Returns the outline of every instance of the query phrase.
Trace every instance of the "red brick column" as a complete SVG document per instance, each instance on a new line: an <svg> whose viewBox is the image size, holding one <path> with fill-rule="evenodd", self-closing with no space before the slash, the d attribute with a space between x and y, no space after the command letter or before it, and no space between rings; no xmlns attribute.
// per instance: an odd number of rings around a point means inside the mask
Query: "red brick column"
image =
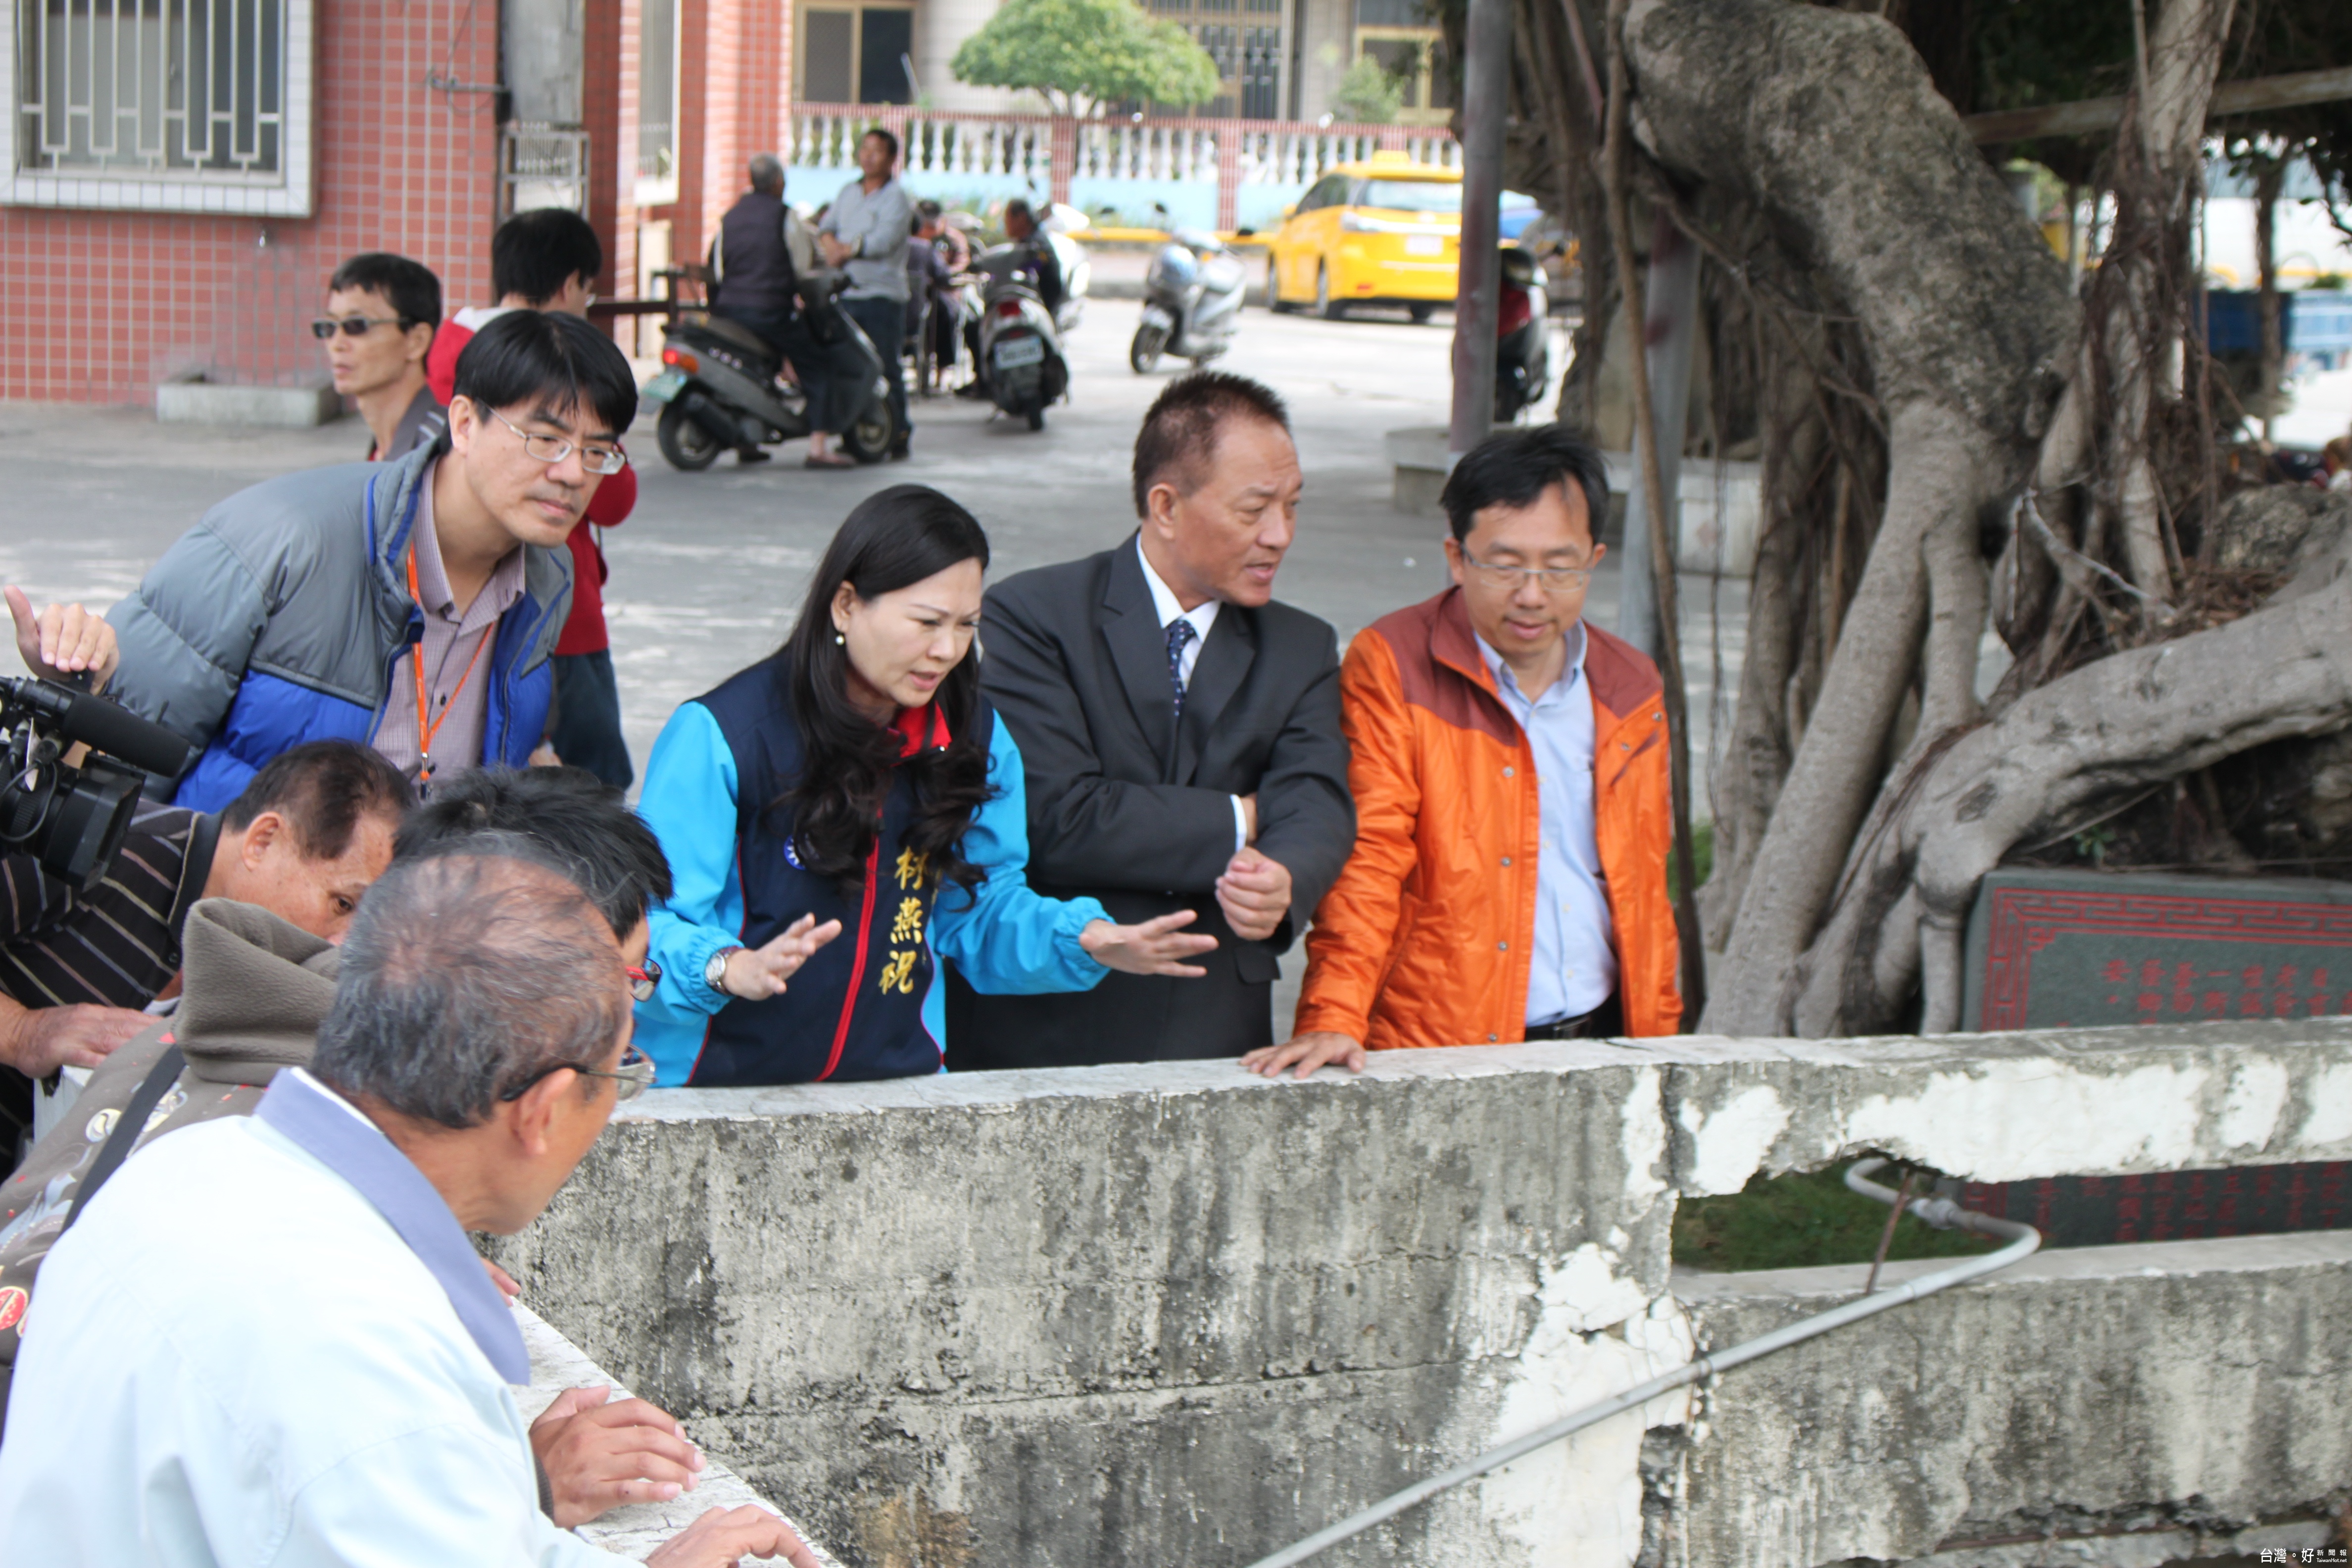
<svg viewBox="0 0 2352 1568"><path fill-rule="evenodd" d="M1077 122L1067 115L1057 115L1051 121L1049 143L1050 158L1050 195L1053 202L1065 203L1069 201L1076 158Z"/></svg>
<svg viewBox="0 0 2352 1568"><path fill-rule="evenodd" d="M1229 128L1215 132L1218 188L1217 209L1217 228L1229 233L1236 226L1241 144L1239 133Z"/></svg>

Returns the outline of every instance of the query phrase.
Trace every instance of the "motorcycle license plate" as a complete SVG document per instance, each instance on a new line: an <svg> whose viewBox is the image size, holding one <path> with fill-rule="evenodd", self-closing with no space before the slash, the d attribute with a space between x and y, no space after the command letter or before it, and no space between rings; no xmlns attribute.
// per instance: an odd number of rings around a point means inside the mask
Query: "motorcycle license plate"
<svg viewBox="0 0 2352 1568"><path fill-rule="evenodd" d="M1412 256L1441 256L1444 252L1444 239L1442 236L1433 234L1409 235L1404 241L1405 254Z"/></svg>
<svg viewBox="0 0 2352 1568"><path fill-rule="evenodd" d="M686 386L686 375L675 369L664 369L644 387L643 395L649 400L667 405Z"/></svg>
<svg viewBox="0 0 2352 1568"><path fill-rule="evenodd" d="M993 363L1000 369L1010 369L1040 363L1045 355L1045 346L1041 337L1025 336L1001 342L995 345L992 352Z"/></svg>

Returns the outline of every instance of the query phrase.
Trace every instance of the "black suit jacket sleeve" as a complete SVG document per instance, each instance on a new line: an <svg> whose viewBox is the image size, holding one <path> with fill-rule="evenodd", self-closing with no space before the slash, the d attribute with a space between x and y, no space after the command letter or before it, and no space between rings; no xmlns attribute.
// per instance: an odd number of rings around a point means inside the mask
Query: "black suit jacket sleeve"
<svg viewBox="0 0 2352 1568"><path fill-rule="evenodd" d="M1348 748L1341 725L1341 703L1335 636L1326 627L1320 653L1321 668L1291 710L1276 742L1257 790L1258 834L1255 847L1290 872L1293 887L1289 931L1301 930L1336 879L1353 847L1356 823L1348 782ZM1277 952L1288 947L1290 934L1277 931L1275 941Z"/></svg>
<svg viewBox="0 0 2352 1568"><path fill-rule="evenodd" d="M1198 893L1211 889L1234 853L1236 832L1234 799L1224 791L1173 784L1125 782L1108 778L1075 692L1068 651L1014 583L991 592L984 602L982 679L985 692L1020 745L1026 781L1033 879L1068 887ZM1070 636L1088 637L1091 625L1080 615ZM1331 697L1333 733L1337 733L1337 684Z"/></svg>

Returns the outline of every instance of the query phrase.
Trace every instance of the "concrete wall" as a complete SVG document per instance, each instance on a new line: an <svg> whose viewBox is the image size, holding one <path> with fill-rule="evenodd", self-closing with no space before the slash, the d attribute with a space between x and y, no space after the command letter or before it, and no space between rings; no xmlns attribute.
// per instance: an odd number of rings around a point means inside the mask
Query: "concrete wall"
<svg viewBox="0 0 2352 1568"><path fill-rule="evenodd" d="M1655 1493L1675 1502L1660 1563L1731 1568L1993 1550L2038 1534L2080 1537L2053 1552L2063 1562L2128 1562L2140 1535L2170 1525L2210 1537L2145 1558L2150 1563L2260 1550L2256 1542L2210 1539L2333 1512L2352 1479L2352 1231L2081 1248L2041 1254L1980 1285L1953 1291L1738 1370L1708 1392L1697 1424L1654 1445ZM1676 1290L1707 1346L1730 1346L1853 1298L1867 1271L1860 1267L1676 1278ZM1946 1265L1935 1261L1888 1265L1888 1285ZM2321 1545L2325 1531L2305 1540L2271 1540L2270 1547Z"/></svg>
<svg viewBox="0 0 2352 1568"><path fill-rule="evenodd" d="M2352 1155L2352 1026L2316 1022L1807 1044L1696 1039L1453 1049L1383 1056L1363 1079L1266 1085L1219 1062L772 1089L656 1092L614 1128L544 1221L500 1253L545 1315L858 1563L1242 1563L1423 1475L1795 1310L1729 1297L1693 1309L1671 1291L1666 1235L1675 1194L1736 1191L1755 1170L1810 1166L1872 1146L1987 1180ZM1966 1460L2002 1406L1999 1367L1922 1346L1960 1333L2007 1348L2041 1342L1988 1289L1895 1314L1819 1348L1809 1382L1770 1384L1771 1363L1580 1435L1334 1552L1328 1562L1589 1564L1675 1561L1801 1564L1931 1552L1964 1523L2015 1517L2058 1479L2021 1468L2000 1497L1970 1504ZM2045 1349L2113 1393L2051 1409L2051 1441L2005 1450L2029 1459L2159 1427L2148 1386L2101 1371L2178 1337L2278 1318L2245 1290L2284 1290L2305 1336L2225 1342L2229 1355L2349 1341L2340 1258L2273 1283L2263 1268L2217 1271L2173 1309L2129 1307L2133 1330L2102 1342L2083 1325L2176 1287L2122 1270L2088 1284ZM2254 1521L2324 1480L2331 1450L2313 1448L2312 1482L2259 1486L2214 1442L2126 1472L2114 1495ZM2276 1389L2352 1406L2352 1382L2331 1350ZM1926 1477L1895 1510L1857 1453ZM1759 1532L1738 1509L1780 1496L1803 1515ZM2225 1426L2245 1412L2232 1405L2192 1413ZM1733 1404L1752 1383L1765 1412Z"/></svg>
<svg viewBox="0 0 2352 1568"><path fill-rule="evenodd" d="M719 1458L705 1454L706 1467L695 1479L695 1486L669 1502L625 1503L575 1529L574 1533L591 1544L627 1559L641 1560L690 1526L694 1521L711 1510L756 1505L785 1518L809 1544L819 1568L840 1568L838 1562L803 1525L755 1491ZM518 1302L510 1307L530 1360L531 1384L514 1389L519 1409L527 1421L535 1421L559 1395L572 1389L604 1387L608 1403L635 1396L621 1381L592 1361L538 1315Z"/></svg>

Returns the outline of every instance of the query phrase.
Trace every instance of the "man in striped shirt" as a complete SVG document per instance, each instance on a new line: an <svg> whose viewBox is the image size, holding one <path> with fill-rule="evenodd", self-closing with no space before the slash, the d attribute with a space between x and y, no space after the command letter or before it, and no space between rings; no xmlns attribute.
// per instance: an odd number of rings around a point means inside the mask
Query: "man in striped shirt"
<svg viewBox="0 0 2352 1568"><path fill-rule="evenodd" d="M0 1164L12 1169L33 1132L38 1079L54 1089L60 1068L90 1068L151 1021L141 1009L177 991L182 929L189 908L203 898L226 898L258 906L325 940L338 941L362 895L388 864L394 832L415 793L403 774L373 748L331 740L294 747L259 770L241 794L216 816L173 806L144 806L103 879L80 893L47 873L31 854L0 855Z"/></svg>

